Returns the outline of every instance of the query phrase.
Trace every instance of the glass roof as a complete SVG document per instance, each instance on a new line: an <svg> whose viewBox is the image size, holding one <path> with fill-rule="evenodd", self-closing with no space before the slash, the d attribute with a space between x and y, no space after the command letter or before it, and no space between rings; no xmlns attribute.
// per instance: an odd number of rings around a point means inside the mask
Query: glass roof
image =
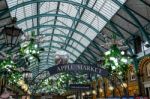
<svg viewBox="0 0 150 99"><path fill-rule="evenodd" d="M34 69L39 65L38 68L40 68L42 72L42 70L54 65L54 57L55 53L59 50L64 50L68 53L70 58L69 62L71 63L75 62L80 55L81 55L91 42L100 32L115 13L119 10L119 6L111 0L6 0L12 17L17 17L18 21L18 25L24 32L29 33L33 30L36 31L37 35L46 35L46 42L40 43L39 45L40 47L44 47L45 49L44 53L40 53L41 63L36 63L31 64L30 69ZM119 2L123 4L127 0L118 0ZM64 46L62 49L62 45Z"/></svg>

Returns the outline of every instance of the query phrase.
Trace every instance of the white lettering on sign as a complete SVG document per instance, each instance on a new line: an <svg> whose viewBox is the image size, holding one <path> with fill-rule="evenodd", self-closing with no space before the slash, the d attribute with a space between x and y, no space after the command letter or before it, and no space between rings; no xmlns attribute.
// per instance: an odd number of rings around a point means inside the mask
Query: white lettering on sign
<svg viewBox="0 0 150 99"><path fill-rule="evenodd" d="M92 72L101 73L101 69L96 67L89 66L83 65L78 65L72 64L74 65L68 65L58 66L57 68L57 72L66 71L88 71Z"/></svg>

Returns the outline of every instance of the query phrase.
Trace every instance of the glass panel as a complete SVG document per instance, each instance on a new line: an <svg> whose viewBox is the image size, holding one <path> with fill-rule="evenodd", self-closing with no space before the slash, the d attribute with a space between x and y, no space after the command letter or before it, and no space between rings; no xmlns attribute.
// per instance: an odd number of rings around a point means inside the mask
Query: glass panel
<svg viewBox="0 0 150 99"><path fill-rule="evenodd" d="M45 2L43 3L44 2L40 3L40 14L45 13L51 13L49 12L54 13L56 12L57 5L57 2Z"/></svg>
<svg viewBox="0 0 150 99"><path fill-rule="evenodd" d="M116 13L119 8L119 6L112 1L111 0L107 0L104 6L100 9L100 13L101 13L108 19L109 19Z"/></svg>
<svg viewBox="0 0 150 99"><path fill-rule="evenodd" d="M59 34L63 35L68 36L67 41L68 39L69 41L70 34L73 33L72 38L78 41L83 44L85 48L77 43L71 40L70 39L69 46L65 49L74 54L69 56L72 58L68 61L72 62L76 60L75 54L78 57L85 49L90 43L97 35L99 33L97 33L89 27L83 24L79 21L77 26L75 29L80 32L81 32L81 34L77 34L74 30L73 32L74 26L72 27L73 23L73 20L66 18L61 17L57 17L57 20L56 25L67 27L71 28L71 30L58 27L52 28L54 27L48 27L40 28L40 34L44 34L47 35L46 42L42 43L39 44L40 48L45 46L49 47L50 46L50 42L51 36L53 29L55 29L54 32L57 36L54 35L53 40L54 41L65 42L66 38L64 37L58 36L58 33ZM59 12L57 13L69 16L75 17L89 24L93 27L99 32L103 29L107 22L104 21L101 17L96 15L90 11L86 9L84 10L83 14L80 18L75 15L77 15L77 11L79 7L72 5L68 3L60 3ZM18 20L24 19L27 17L34 16L32 15L37 15L37 9L39 9L40 14L45 14L47 13L52 14L56 14L56 10L57 8L58 2L41 2L40 4L40 8L37 8L37 3L30 4L11 11L11 15L12 17L16 16ZM111 0L90 0L87 6L100 13L104 16L109 20L110 20L115 13L116 13L119 8L120 7ZM32 18L34 19L27 20L19 24L17 25L24 30L32 27L33 26L37 26L37 18ZM46 16L48 17L43 17L39 18L40 20L40 25L54 25L55 16ZM30 1L32 0L6 0L9 7L10 8L16 5L25 2ZM45 58L47 58L47 53L48 55L49 48L45 48L45 52L40 54L40 58L44 60L41 61L44 62ZM54 62L53 54L50 51L49 62ZM59 47L60 49L61 45L61 44L54 42L52 42L52 46ZM85 3L85 1L79 0L70 0L70 1L78 3L78 4L82 2ZM119 2L123 4L127 0L118 0ZM51 48L51 51L55 52L58 49L54 48ZM44 65L44 67L40 66L41 69L45 68L50 65L46 65L42 64ZM104 42L97 40L99 44ZM31 67L36 71L35 66ZM79 52L75 50L75 48L79 50ZM73 45L74 48L69 47ZM88 38L84 37L87 36ZM36 65L38 65L37 62ZM82 7L81 10L82 12ZM70 32L69 36L68 35Z"/></svg>
<svg viewBox="0 0 150 99"><path fill-rule="evenodd" d="M86 40L88 39L82 38L80 41L83 45L88 46L90 42L91 41Z"/></svg>
<svg viewBox="0 0 150 99"><path fill-rule="evenodd" d="M61 3L60 6L60 13L65 13L70 16L74 16L72 17L76 16L77 10L75 6L65 3Z"/></svg>

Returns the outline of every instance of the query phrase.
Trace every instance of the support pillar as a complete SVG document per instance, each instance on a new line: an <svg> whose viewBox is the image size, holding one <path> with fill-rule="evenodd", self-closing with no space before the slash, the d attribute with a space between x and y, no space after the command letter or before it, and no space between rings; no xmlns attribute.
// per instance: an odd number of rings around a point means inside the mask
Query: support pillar
<svg viewBox="0 0 150 99"><path fill-rule="evenodd" d="M101 94L100 90L101 86L101 82L99 78L97 88L97 99L100 99L101 98Z"/></svg>
<svg viewBox="0 0 150 99"><path fill-rule="evenodd" d="M96 99L96 82L95 80L92 84L93 90L92 91L92 99ZM94 90L95 92L94 94L93 92Z"/></svg>
<svg viewBox="0 0 150 99"><path fill-rule="evenodd" d="M104 87L104 98L107 98L107 80L108 79L104 78L103 89Z"/></svg>

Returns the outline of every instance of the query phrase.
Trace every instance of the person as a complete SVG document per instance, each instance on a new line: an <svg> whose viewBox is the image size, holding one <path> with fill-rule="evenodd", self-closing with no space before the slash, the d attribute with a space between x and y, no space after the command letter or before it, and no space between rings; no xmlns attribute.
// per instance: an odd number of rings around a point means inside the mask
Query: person
<svg viewBox="0 0 150 99"><path fill-rule="evenodd" d="M8 99L10 95L10 94L7 90L6 88L5 88L3 93L0 95L0 99Z"/></svg>
<svg viewBox="0 0 150 99"><path fill-rule="evenodd" d="M11 96L9 96L9 99L15 99Z"/></svg>

